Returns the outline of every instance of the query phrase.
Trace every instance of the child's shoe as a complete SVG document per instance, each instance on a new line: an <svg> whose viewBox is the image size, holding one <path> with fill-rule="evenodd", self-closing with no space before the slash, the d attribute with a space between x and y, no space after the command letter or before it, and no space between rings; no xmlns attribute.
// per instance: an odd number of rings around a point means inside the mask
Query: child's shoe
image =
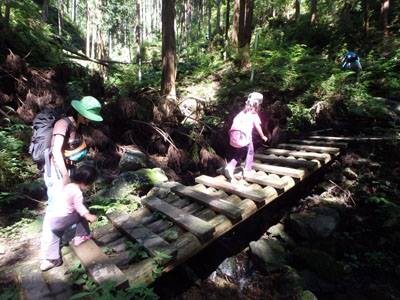
<svg viewBox="0 0 400 300"><path fill-rule="evenodd" d="M86 236L75 236L72 241L74 246L78 246L82 244L84 242L91 239L92 238L88 235L84 235Z"/></svg>
<svg viewBox="0 0 400 300"><path fill-rule="evenodd" d="M40 268L41 272L42 270L43 272L59 266L62 265L63 262L61 258L54 260L49 260L45 259L41 261Z"/></svg>
<svg viewBox="0 0 400 300"><path fill-rule="evenodd" d="M230 181L234 179L234 176L233 171L226 167L224 169L224 174L226 178Z"/></svg>

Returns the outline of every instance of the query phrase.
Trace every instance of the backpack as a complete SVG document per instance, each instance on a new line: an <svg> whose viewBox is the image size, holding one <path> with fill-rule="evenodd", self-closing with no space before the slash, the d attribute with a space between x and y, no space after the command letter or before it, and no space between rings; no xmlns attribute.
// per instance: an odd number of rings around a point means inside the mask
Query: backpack
<svg viewBox="0 0 400 300"><path fill-rule="evenodd" d="M230 129L229 133L230 141L230 145L233 147L237 148L241 148L246 146L249 145L250 141L250 139L243 131L236 129Z"/></svg>
<svg viewBox="0 0 400 300"><path fill-rule="evenodd" d="M40 168L45 164L45 153L51 149L52 133L55 122L63 117L63 112L59 109L46 108L39 113L35 118L32 125L33 131L31 140L29 148L29 153L31 154L33 161L37 163Z"/></svg>

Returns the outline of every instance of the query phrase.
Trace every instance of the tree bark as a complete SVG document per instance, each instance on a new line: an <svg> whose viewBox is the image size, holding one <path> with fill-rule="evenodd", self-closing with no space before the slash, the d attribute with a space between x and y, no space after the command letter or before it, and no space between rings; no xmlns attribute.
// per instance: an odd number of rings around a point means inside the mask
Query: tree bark
<svg viewBox="0 0 400 300"><path fill-rule="evenodd" d="M228 43L228 37L230 21L230 0L226 0L226 8L225 25L225 41L227 45Z"/></svg>
<svg viewBox="0 0 400 300"><path fill-rule="evenodd" d="M296 22L299 21L300 15L300 0L295 0L295 18Z"/></svg>
<svg viewBox="0 0 400 300"><path fill-rule="evenodd" d="M175 79L176 81L176 44L174 24L175 14L175 0L163 0L162 11L162 65L163 69L162 74L162 83L161 88L163 96L176 100Z"/></svg>
<svg viewBox="0 0 400 300"><path fill-rule="evenodd" d="M369 0L364 0L363 7L363 31L365 36L368 36L369 26L369 11L370 9Z"/></svg>
<svg viewBox="0 0 400 300"><path fill-rule="evenodd" d="M388 23L389 25L388 18L389 14L390 2L389 0L382 0L381 5L381 12L382 26L384 37L387 37L388 35Z"/></svg>
<svg viewBox="0 0 400 300"><path fill-rule="evenodd" d="M141 16L140 14L141 2L140 0L136 0L137 23L136 28L136 62L138 66L138 79L140 83L142 77L141 70Z"/></svg>
<svg viewBox="0 0 400 300"><path fill-rule="evenodd" d="M209 41L212 41L212 36L211 19L211 10L212 12L211 0L208 0L207 6L208 12L207 11L208 19L208 33Z"/></svg>
<svg viewBox="0 0 400 300"><path fill-rule="evenodd" d="M246 68L250 67L250 44L252 32L252 26L251 28L252 23L253 13L253 0L240 0L239 26L238 44L239 50L239 55L240 67Z"/></svg>
<svg viewBox="0 0 400 300"><path fill-rule="evenodd" d="M239 32L239 18L240 4L240 0L234 0L234 6L233 19L232 38L232 46L236 49L238 48Z"/></svg>
<svg viewBox="0 0 400 300"><path fill-rule="evenodd" d="M222 32L220 22L221 24L221 0L216 0L217 11L216 20L216 32L217 34L221 34Z"/></svg>
<svg viewBox="0 0 400 300"><path fill-rule="evenodd" d="M317 0L311 0L311 14L310 23L313 24L316 22L317 16Z"/></svg>
<svg viewBox="0 0 400 300"><path fill-rule="evenodd" d="M86 56L89 57L90 57L90 50L91 32L91 12L90 1L87 1L86 4Z"/></svg>
<svg viewBox="0 0 400 300"><path fill-rule="evenodd" d="M48 20L48 0L43 0L42 9L42 20L45 22L49 21Z"/></svg>
<svg viewBox="0 0 400 300"><path fill-rule="evenodd" d="M64 0L59 0L58 3L58 32L59 36L62 36L62 31L64 20L63 22L64 6Z"/></svg>
<svg viewBox="0 0 400 300"><path fill-rule="evenodd" d="M5 26L8 27L10 18L11 2L11 0L7 0L5 1L5 5L4 22Z"/></svg>

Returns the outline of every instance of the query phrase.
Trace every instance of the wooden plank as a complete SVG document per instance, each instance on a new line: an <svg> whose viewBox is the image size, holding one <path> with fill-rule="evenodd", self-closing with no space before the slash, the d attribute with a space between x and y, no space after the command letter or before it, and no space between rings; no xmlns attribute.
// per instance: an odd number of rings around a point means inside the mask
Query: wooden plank
<svg viewBox="0 0 400 300"><path fill-rule="evenodd" d="M194 216L184 212L182 209L177 208L158 198L154 197L149 197L142 200L142 203L147 207L155 211L161 212L165 215L171 220L180 225L203 241L206 241L212 238L214 230L214 228L204 221Z"/></svg>
<svg viewBox="0 0 400 300"><path fill-rule="evenodd" d="M112 223L118 228L125 233L128 237L141 244L148 251L151 256L156 256L158 251L163 252L171 256L172 260L176 254L176 250L169 248L170 244L147 228L141 225L134 219L126 213L120 211L116 211L112 213L106 215Z"/></svg>
<svg viewBox="0 0 400 300"><path fill-rule="evenodd" d="M324 163L330 162L331 158L330 154L326 153L307 152L305 151L296 151L284 149L271 148L267 148L262 150L263 153L270 154L285 156L292 156L297 158L312 159L316 159Z"/></svg>
<svg viewBox="0 0 400 300"><path fill-rule="evenodd" d="M286 183L279 179L276 179L268 177L267 175L263 176L258 176L258 174L246 174L246 176L244 178L246 181L259 184L265 186L270 186L274 188L280 189L284 189L286 185Z"/></svg>
<svg viewBox="0 0 400 300"><path fill-rule="evenodd" d="M330 136L326 136L312 135L314 136L309 136L306 138L319 140L338 141L351 142L370 141L374 141L393 140L399 140L400 138L399 136L374 137L373 136L367 137L344 137Z"/></svg>
<svg viewBox="0 0 400 300"><path fill-rule="evenodd" d="M204 184L208 186L224 190L229 193L235 194L239 196L244 198L248 198L254 201L259 204L265 204L265 201L268 196L265 192L255 191L245 186L236 183L236 184L231 183L218 178L215 178L204 175L201 175L195 179L196 182Z"/></svg>
<svg viewBox="0 0 400 300"><path fill-rule="evenodd" d="M229 202L224 200L217 197L212 196L202 192L197 191L190 187L185 186L181 184L178 184L172 188L173 191L181 196L190 198L199 202L211 208L215 211L221 213L225 215L229 218L235 221L239 221L242 217L242 210L236 206Z"/></svg>
<svg viewBox="0 0 400 300"><path fill-rule="evenodd" d="M280 158L272 157L268 155L260 154L255 154L255 158L263 161L264 162L275 165L279 165L284 166L298 168L303 168L311 170L314 170L318 168L318 164L316 162L304 160L300 160L289 158Z"/></svg>
<svg viewBox="0 0 400 300"><path fill-rule="evenodd" d="M333 147L315 146L302 145L296 144L283 143L276 145L279 147L291 149L300 150L310 151L322 153L336 154L340 152L340 148Z"/></svg>
<svg viewBox="0 0 400 300"><path fill-rule="evenodd" d="M101 285L107 282L113 282L117 286L125 286L128 284L128 280L122 271L114 264L110 260L101 250L95 243L92 239L84 242L78 246L74 246L73 243L69 243L71 248L75 254L79 259L82 265L88 273L94 282Z"/></svg>
<svg viewBox="0 0 400 300"><path fill-rule="evenodd" d="M302 170L291 168L277 166L264 164L256 163L254 163L253 166L254 169L259 170L270 173L281 175L288 176L300 179L304 179L307 174L306 170Z"/></svg>
<svg viewBox="0 0 400 300"><path fill-rule="evenodd" d="M326 140L328 141L322 140L302 139L292 139L288 142L298 144L312 145L321 146L330 146L340 148L347 148L348 144L344 142L332 141Z"/></svg>

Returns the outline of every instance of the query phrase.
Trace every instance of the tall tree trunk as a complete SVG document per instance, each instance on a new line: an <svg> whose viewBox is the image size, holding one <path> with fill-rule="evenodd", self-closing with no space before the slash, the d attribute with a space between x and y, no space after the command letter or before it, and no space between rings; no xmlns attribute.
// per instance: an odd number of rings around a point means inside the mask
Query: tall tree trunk
<svg viewBox="0 0 400 300"><path fill-rule="evenodd" d="M221 0L216 0L217 11L216 20L216 32L217 34L221 34L221 31L222 33L220 22L221 24Z"/></svg>
<svg viewBox="0 0 400 300"><path fill-rule="evenodd" d="M58 3L58 32L59 36L62 36L63 21L64 9L64 0L59 0Z"/></svg>
<svg viewBox="0 0 400 300"><path fill-rule="evenodd" d="M389 14L390 2L389 0L382 0L381 5L381 11L382 27L385 38L386 37L388 36L388 23L389 25L388 18Z"/></svg>
<svg viewBox="0 0 400 300"><path fill-rule="evenodd" d="M4 22L5 26L8 27L10 18L11 4L11 0L7 0L5 1L5 5Z"/></svg>
<svg viewBox="0 0 400 300"><path fill-rule="evenodd" d="M75 24L76 20L77 6L77 1L79 0L72 0L71 15L71 19Z"/></svg>
<svg viewBox="0 0 400 300"><path fill-rule="evenodd" d="M111 28L108 33L108 57L110 58L112 57L113 45L113 34Z"/></svg>
<svg viewBox="0 0 400 300"><path fill-rule="evenodd" d="M162 94L165 98L176 100L176 90L175 86L176 74L176 43L174 26L175 14L175 0L163 0L162 11L162 78L162 82L161 86Z"/></svg>
<svg viewBox="0 0 400 300"><path fill-rule="evenodd" d="M234 6L233 19L232 38L232 46L236 49L238 48L239 32L239 22L240 0L234 0Z"/></svg>
<svg viewBox="0 0 400 300"><path fill-rule="evenodd" d="M230 0L226 0L226 8L225 25L225 41L227 45L228 43L228 37L230 21L229 16L230 18Z"/></svg>
<svg viewBox="0 0 400 300"><path fill-rule="evenodd" d="M212 8L211 1L213 0L208 0L207 6L208 12L207 10L208 24L208 33L209 41L212 41L212 36L211 19L211 14Z"/></svg>
<svg viewBox="0 0 400 300"><path fill-rule="evenodd" d="M140 12L141 2L140 0L136 0L137 21L136 30L136 62L138 66L138 79L140 83L142 77L141 68L141 17Z"/></svg>
<svg viewBox="0 0 400 300"><path fill-rule="evenodd" d="M253 0L240 0L239 26L239 39L238 43L239 49L239 56L240 66L246 68L250 67L250 44L252 32L252 27L251 29L253 14Z"/></svg>
<svg viewBox="0 0 400 300"><path fill-rule="evenodd" d="M313 24L316 22L317 16L317 0L311 0L311 14L310 23Z"/></svg>
<svg viewBox="0 0 400 300"><path fill-rule="evenodd" d="M369 11L370 9L369 0L364 0L363 3L363 31L365 36L368 36L369 26Z"/></svg>
<svg viewBox="0 0 400 300"><path fill-rule="evenodd" d="M49 21L48 20L48 0L43 0L42 9L42 20L45 22Z"/></svg>
<svg viewBox="0 0 400 300"><path fill-rule="evenodd" d="M86 56L90 57L90 50L91 32L91 12L90 1L87 1L86 4Z"/></svg>
<svg viewBox="0 0 400 300"><path fill-rule="evenodd" d="M299 21L300 15L300 0L295 0L295 18L296 22Z"/></svg>

